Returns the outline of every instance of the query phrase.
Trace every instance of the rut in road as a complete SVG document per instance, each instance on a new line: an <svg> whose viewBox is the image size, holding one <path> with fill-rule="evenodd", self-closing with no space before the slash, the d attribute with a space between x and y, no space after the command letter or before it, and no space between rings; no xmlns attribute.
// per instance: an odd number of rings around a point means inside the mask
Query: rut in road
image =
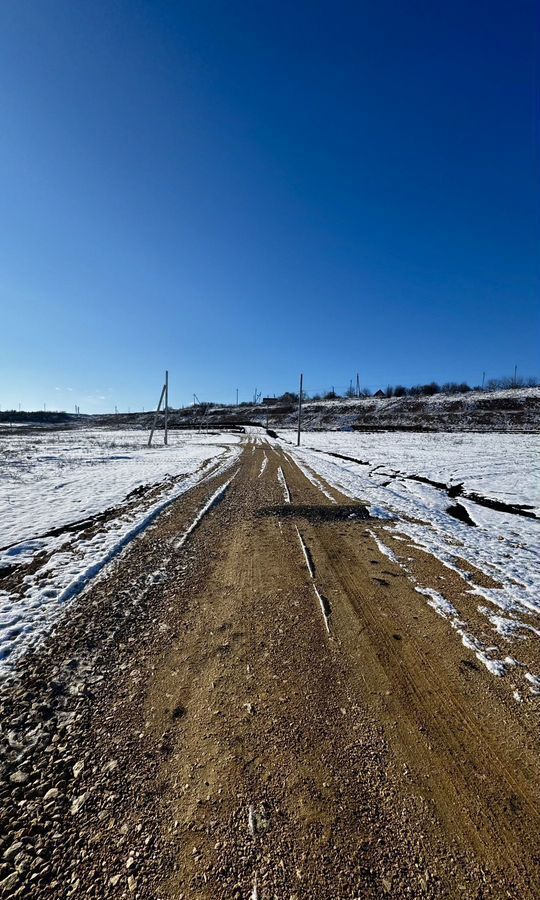
<svg viewBox="0 0 540 900"><path fill-rule="evenodd" d="M54 880L42 874L33 883L33 896L179 898L312 898L316 900L393 897L537 897L540 887L538 848L540 775L534 726L487 673L473 665L442 619L427 606L401 568L378 550L379 523L317 476L301 470L275 442L246 445L238 466L185 496L117 562L111 573L79 599L77 611L31 658L29 674L20 673L25 692L38 700L55 683L54 697L47 694L49 722L73 714L72 731L59 739L70 751L61 796L31 804L55 783L48 764L56 752L31 757L45 787L33 782L27 821L54 865ZM63 688L65 673L82 670L91 689L77 695ZM13 786L13 809L25 823L24 785ZM425 565L434 581L456 577L431 558ZM16 697L6 695L7 724L17 722ZM69 773L79 757L85 764L76 777ZM154 569L162 580L147 582Z"/></svg>

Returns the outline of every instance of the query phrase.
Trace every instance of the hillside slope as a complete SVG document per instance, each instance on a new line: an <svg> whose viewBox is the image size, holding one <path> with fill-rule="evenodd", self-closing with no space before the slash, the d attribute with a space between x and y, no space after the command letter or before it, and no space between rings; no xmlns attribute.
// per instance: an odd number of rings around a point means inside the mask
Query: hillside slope
<svg viewBox="0 0 540 900"><path fill-rule="evenodd" d="M489 392L475 391L454 395L438 394L431 397L365 398L305 401L303 405L302 427L307 430L404 430L423 431L540 432L540 387ZM169 410L169 428L213 428L254 424L276 429L297 426L297 404L274 402L266 404L230 406L204 404ZM152 411L144 412L74 416L66 413L19 413L10 411L0 414L0 433L10 433L17 425L27 428L71 428L75 427L138 428L150 429L154 416ZM158 429L163 429L163 413L158 420Z"/></svg>
<svg viewBox="0 0 540 900"><path fill-rule="evenodd" d="M530 388L494 392L490 393L477 391L454 395L438 394L432 397L420 397L340 399L329 401L305 402L303 406L303 427L307 429L403 429L445 431L512 431L523 432L540 430L540 388ZM210 408L205 418L208 423L249 421L267 424L271 428L294 426L297 420L297 408L293 405L272 404L247 407ZM174 413L173 422L202 421L195 408Z"/></svg>

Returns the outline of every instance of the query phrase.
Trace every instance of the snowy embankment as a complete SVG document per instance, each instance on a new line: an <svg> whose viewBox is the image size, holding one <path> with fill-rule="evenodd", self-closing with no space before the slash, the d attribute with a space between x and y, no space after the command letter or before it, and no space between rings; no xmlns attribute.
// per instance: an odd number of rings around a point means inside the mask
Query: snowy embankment
<svg viewBox="0 0 540 900"><path fill-rule="evenodd" d="M209 474L228 468L238 456L238 437L230 435L210 436L171 432L167 448L157 443L151 448L146 447L147 433L140 431L115 431L82 430L48 432L30 435L20 434L0 438L0 660L13 661L34 640L53 625L64 606L170 503Z"/></svg>
<svg viewBox="0 0 540 900"><path fill-rule="evenodd" d="M367 434L305 432L302 437L302 448L290 447L293 457L320 475L346 495L367 502L373 516L387 520L386 530L394 539L426 550L468 581L471 576L456 563L461 558L500 584L500 589L471 584L467 591L478 598L477 612L486 617L489 630L505 642L540 636L540 517L540 495L539 460L540 440L539 436L513 435L387 433ZM444 598L439 596L430 602L440 615L445 615L459 634L473 640L462 617ZM508 658L489 667L494 674L501 674L514 663ZM540 684L527 677L533 694L539 691ZM466 521L455 519L456 506L461 517L464 509ZM500 510L485 505L485 501L499 503ZM282 437L293 442L293 434L282 432ZM429 589L420 585L418 590L429 595Z"/></svg>
<svg viewBox="0 0 540 900"><path fill-rule="evenodd" d="M430 396L378 398L366 398L325 401L307 401L303 409L303 417L307 427L329 429L351 427L382 429L409 429L458 433L479 431L489 434L495 432L538 432L540 425L540 388L523 388L490 392L476 391L452 395L441 393Z"/></svg>
<svg viewBox="0 0 540 900"><path fill-rule="evenodd" d="M465 432L502 433L538 433L540 429L540 387L492 391L475 390L458 394L438 393L432 396L338 398L330 400L315 400L306 398L303 404L302 419L306 429L327 430L334 429L399 430L461 433ZM296 402L274 400L253 406L229 407L211 407L202 419L194 408L173 413L177 422L203 421L207 423L227 421L247 422L265 424L274 430L295 427L297 419Z"/></svg>

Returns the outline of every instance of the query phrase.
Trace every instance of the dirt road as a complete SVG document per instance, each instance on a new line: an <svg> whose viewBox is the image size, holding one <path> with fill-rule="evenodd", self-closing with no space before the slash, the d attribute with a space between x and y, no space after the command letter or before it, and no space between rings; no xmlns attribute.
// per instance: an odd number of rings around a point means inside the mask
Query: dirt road
<svg viewBox="0 0 540 900"><path fill-rule="evenodd" d="M58 628L2 685L3 830L0 880L5 897L252 898L348 900L377 897L536 898L540 892L540 769L536 711L519 707L451 633L446 622L428 607L398 562L379 550L381 523L309 472L305 474L279 444L248 436L239 462L222 476L208 478L169 509L71 608ZM407 548L409 564L451 598L464 590L462 579L427 555Z"/></svg>

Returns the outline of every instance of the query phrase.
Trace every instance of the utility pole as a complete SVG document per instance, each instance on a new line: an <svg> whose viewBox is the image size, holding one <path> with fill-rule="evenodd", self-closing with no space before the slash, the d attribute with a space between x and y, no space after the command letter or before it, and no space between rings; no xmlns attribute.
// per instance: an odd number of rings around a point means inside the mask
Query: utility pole
<svg viewBox="0 0 540 900"><path fill-rule="evenodd" d="M483 372L482 381L482 390L484 390L485 376L485 371Z"/></svg>
<svg viewBox="0 0 540 900"><path fill-rule="evenodd" d="M165 375L165 386L164 384L165 392L165 411L164 434L164 444L167 445L168 443L168 381L168 370L166 370Z"/></svg>
<svg viewBox="0 0 540 900"><path fill-rule="evenodd" d="M300 374L300 386L299 390L298 413L298 419L297 442L297 446L300 446L301 428L301 419L302 401L303 379L303 374Z"/></svg>
<svg viewBox="0 0 540 900"><path fill-rule="evenodd" d="M358 399L360 396L360 386L359 375L357 372L356 379L356 395Z"/></svg>
<svg viewBox="0 0 540 900"><path fill-rule="evenodd" d="M517 364L515 365L514 374L514 387L518 386L517 385Z"/></svg>
<svg viewBox="0 0 540 900"><path fill-rule="evenodd" d="M150 448L156 425L161 405L165 397L167 397L166 404L168 401L168 371L165 374L165 382L163 385L158 404L154 416L154 418L148 441L148 445ZM167 444L167 428L168 424L167 419L167 412L165 406L165 432L164 443Z"/></svg>
<svg viewBox="0 0 540 900"><path fill-rule="evenodd" d="M236 388L236 406L238 406L238 392L239 394L238 388Z"/></svg>

